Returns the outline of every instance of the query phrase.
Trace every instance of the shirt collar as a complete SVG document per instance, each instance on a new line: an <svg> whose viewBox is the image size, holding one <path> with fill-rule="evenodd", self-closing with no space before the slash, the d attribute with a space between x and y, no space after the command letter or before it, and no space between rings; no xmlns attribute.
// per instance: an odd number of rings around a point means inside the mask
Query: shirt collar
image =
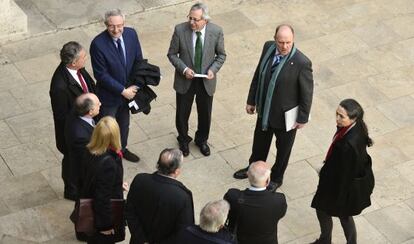
<svg viewBox="0 0 414 244"><path fill-rule="evenodd" d="M85 116L80 116L80 118L89 124L93 127L95 127L95 124L93 118L92 118Z"/></svg>
<svg viewBox="0 0 414 244"><path fill-rule="evenodd" d="M266 187L259 187L259 188L254 186L250 186L248 189L252 191L262 191L266 190Z"/></svg>

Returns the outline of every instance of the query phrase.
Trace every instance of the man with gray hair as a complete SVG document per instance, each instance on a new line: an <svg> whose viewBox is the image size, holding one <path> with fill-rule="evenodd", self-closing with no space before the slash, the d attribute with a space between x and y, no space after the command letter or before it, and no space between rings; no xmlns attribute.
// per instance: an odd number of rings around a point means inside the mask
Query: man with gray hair
<svg viewBox="0 0 414 244"><path fill-rule="evenodd" d="M142 173L136 175L132 183L127 197L126 212L126 217L131 235L130 244L156 243L178 243L177 236L181 230L190 225L194 224L194 212L192 192L176 179L180 175L183 158L181 150L168 148L161 151L157 165L157 171L152 174Z"/></svg>
<svg viewBox="0 0 414 244"><path fill-rule="evenodd" d="M128 77L130 76L134 63L142 60L142 53L140 44L137 33L133 28L125 27L125 17L119 9L116 9L105 12L105 21L106 29L93 39L90 47L90 51L93 71L97 82L98 93L97 94L102 104L100 117L109 116L116 118L120 128L122 149L123 155L126 160L133 162L137 162L140 160L138 156L131 152L127 148L127 144L129 132L130 114L127 101L133 98L137 92L139 87L135 85L128 85Z"/></svg>
<svg viewBox="0 0 414 244"><path fill-rule="evenodd" d="M268 244L278 244L277 233L277 225L279 220L285 215L287 208L286 198L284 194L272 191L266 189L270 181L270 167L265 161L258 161L250 164L247 174L251 186L245 190L241 191L237 189L229 189L223 198L230 203L231 207L228 218L228 227L230 231L235 232L239 244L249 244L253 243Z"/></svg>
<svg viewBox="0 0 414 244"><path fill-rule="evenodd" d="M224 46L224 40L222 28L210 22L207 5L200 3L196 3L191 8L188 15L188 21L177 25L175 28L167 55L171 63L175 68L174 87L176 94L176 126L178 134L177 139L181 150L184 156L189 156L189 143L192 139L188 134L188 122L194 98L195 97L197 107L198 119L198 125L194 140L200 151L205 156L210 156L210 149L207 142L209 137L213 97L216 87L216 75L222 66L226 58Z"/></svg>
<svg viewBox="0 0 414 244"><path fill-rule="evenodd" d="M219 201L208 202L203 208L200 213L200 226L189 226L184 230L180 236L179 243L182 244L191 244L195 243L200 244L234 244L238 242L235 239L224 227L230 207L229 203L225 200L217 200Z"/></svg>
<svg viewBox="0 0 414 244"><path fill-rule="evenodd" d="M50 96L54 122L56 146L59 151L63 154L62 165L62 176L64 183L64 198L71 200L76 200L77 196L77 188L70 180L70 171L64 132L66 121L73 107L74 102L77 97L84 93L91 92L95 92L95 83L84 67L86 62L87 54L84 48L78 43L78 42L72 41L64 44L60 52L60 57L61 61L54 73L51 82L49 94Z"/></svg>

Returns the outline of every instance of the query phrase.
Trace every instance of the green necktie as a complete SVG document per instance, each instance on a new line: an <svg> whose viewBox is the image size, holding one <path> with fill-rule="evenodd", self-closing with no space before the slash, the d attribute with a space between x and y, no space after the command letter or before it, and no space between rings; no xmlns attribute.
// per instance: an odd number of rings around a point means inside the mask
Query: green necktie
<svg viewBox="0 0 414 244"><path fill-rule="evenodd" d="M201 74L202 70L202 47L201 32L197 31L196 33L197 37L195 47L194 65L195 71L196 73Z"/></svg>

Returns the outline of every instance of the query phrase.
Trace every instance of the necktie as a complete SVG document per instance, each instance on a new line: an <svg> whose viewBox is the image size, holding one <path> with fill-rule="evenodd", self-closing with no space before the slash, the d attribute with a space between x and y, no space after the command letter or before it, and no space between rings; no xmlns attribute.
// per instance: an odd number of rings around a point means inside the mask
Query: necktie
<svg viewBox="0 0 414 244"><path fill-rule="evenodd" d="M202 69L202 47L201 32L197 31L196 33L197 37L195 46L195 50L194 63L195 72L200 74Z"/></svg>
<svg viewBox="0 0 414 244"><path fill-rule="evenodd" d="M87 85L82 76L80 70L77 70L77 75L79 79L82 89L84 93L88 93L88 89Z"/></svg>
<svg viewBox="0 0 414 244"><path fill-rule="evenodd" d="M118 52L121 58L123 64L124 66L126 62L124 52L122 47L121 40L119 37L116 42L117 42L117 46Z"/></svg>
<svg viewBox="0 0 414 244"><path fill-rule="evenodd" d="M282 55L277 55L275 60L274 61L274 62L271 67L271 73L273 73L278 65L281 61L283 57Z"/></svg>

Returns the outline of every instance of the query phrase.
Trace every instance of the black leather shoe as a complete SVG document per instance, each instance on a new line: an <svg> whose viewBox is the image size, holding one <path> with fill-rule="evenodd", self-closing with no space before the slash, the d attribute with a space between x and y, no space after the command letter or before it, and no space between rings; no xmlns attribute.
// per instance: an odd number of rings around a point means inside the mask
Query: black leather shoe
<svg viewBox="0 0 414 244"><path fill-rule="evenodd" d="M135 154L131 152L127 149L126 148L123 152L123 158L131 162L132 162L136 163L140 161L140 158Z"/></svg>
<svg viewBox="0 0 414 244"><path fill-rule="evenodd" d="M270 181L269 184L266 189L269 191L274 192L282 185L282 182L276 182Z"/></svg>
<svg viewBox="0 0 414 244"><path fill-rule="evenodd" d="M179 148L182 152L184 157L187 157L189 155L190 151L189 152L189 147L188 143L180 143Z"/></svg>
<svg viewBox="0 0 414 244"><path fill-rule="evenodd" d="M210 149L207 143L202 143L200 144L196 144L199 148L201 153L205 156L209 156L210 154Z"/></svg>
<svg viewBox="0 0 414 244"><path fill-rule="evenodd" d="M233 177L236 179L245 179L249 177L247 175L248 167L245 168L241 169L237 171L233 174Z"/></svg>

